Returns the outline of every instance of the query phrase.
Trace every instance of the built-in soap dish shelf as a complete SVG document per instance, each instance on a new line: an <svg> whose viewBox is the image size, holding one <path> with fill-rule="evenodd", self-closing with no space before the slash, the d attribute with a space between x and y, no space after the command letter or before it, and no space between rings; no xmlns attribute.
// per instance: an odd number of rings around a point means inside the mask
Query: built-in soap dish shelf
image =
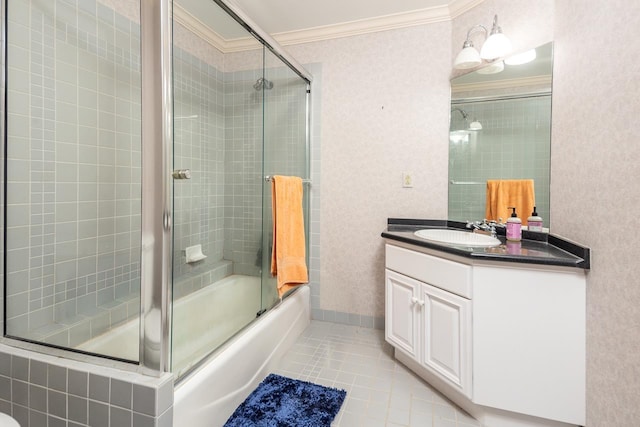
<svg viewBox="0 0 640 427"><path fill-rule="evenodd" d="M186 263L194 263L203 260L208 257L202 252L202 248L201 243L193 246L188 247L185 249Z"/></svg>

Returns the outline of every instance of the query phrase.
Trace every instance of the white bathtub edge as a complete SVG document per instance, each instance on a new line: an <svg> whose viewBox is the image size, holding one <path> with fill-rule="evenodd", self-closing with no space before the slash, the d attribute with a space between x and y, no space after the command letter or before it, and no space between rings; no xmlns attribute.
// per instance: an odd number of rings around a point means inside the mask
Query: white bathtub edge
<svg viewBox="0 0 640 427"><path fill-rule="evenodd" d="M256 322L241 333L218 355L199 369L177 387L174 393L174 426L205 427L222 425L235 409L250 393L277 365L299 336L310 323L310 291L308 286L303 286L279 305L266 313Z"/></svg>

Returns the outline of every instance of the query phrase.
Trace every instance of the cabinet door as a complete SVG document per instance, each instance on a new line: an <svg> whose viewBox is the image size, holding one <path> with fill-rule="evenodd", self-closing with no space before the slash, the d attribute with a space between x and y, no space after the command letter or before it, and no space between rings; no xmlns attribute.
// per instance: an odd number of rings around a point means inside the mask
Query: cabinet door
<svg viewBox="0 0 640 427"><path fill-rule="evenodd" d="M419 302L422 307L422 327L424 340L421 362L423 366L443 379L459 388L461 392L471 399L471 379L472 359L471 350L471 302L472 301L423 283Z"/></svg>
<svg viewBox="0 0 640 427"><path fill-rule="evenodd" d="M386 305L385 310L385 339L395 347L400 349L419 362L419 357L418 353L419 347L419 311L418 298L420 290L421 282L415 280L397 273L390 270L386 270L385 279L385 301Z"/></svg>

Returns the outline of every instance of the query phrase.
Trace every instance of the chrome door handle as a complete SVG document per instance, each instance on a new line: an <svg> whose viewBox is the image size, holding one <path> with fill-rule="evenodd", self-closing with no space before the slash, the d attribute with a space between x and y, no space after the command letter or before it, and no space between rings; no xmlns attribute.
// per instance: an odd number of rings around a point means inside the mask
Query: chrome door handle
<svg viewBox="0 0 640 427"><path fill-rule="evenodd" d="M177 169L172 172L173 179L191 179L191 173L190 169Z"/></svg>

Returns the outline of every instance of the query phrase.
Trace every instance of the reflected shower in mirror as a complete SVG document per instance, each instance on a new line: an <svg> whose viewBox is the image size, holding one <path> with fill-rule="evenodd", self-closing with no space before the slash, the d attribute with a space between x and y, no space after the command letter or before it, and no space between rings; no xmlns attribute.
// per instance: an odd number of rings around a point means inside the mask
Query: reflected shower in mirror
<svg viewBox="0 0 640 427"><path fill-rule="evenodd" d="M449 147L449 195L448 216L450 220L466 221L480 220L486 217L486 181L496 179L534 179L535 203L538 212L543 218L545 227L549 227L549 194L551 115L552 43L548 43L528 52L514 56L456 78L451 81L452 96L450 118ZM520 218L527 218L532 212L518 212Z"/></svg>

